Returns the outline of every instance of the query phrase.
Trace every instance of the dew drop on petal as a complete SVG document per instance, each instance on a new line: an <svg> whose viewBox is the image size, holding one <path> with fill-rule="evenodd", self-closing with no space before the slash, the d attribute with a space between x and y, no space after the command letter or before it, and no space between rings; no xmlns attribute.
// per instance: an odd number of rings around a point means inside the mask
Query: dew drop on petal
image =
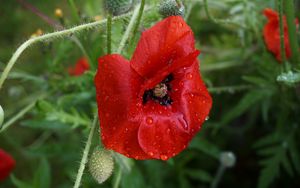
<svg viewBox="0 0 300 188"><path fill-rule="evenodd" d="M151 156L153 156L155 154L152 152L147 153Z"/></svg>
<svg viewBox="0 0 300 188"><path fill-rule="evenodd" d="M168 159L169 158L165 155L160 155L161 160L165 160L164 161Z"/></svg>
<svg viewBox="0 0 300 188"><path fill-rule="evenodd" d="M209 120L209 116L208 115L205 119L206 121Z"/></svg>
<svg viewBox="0 0 300 188"><path fill-rule="evenodd" d="M146 119L146 123L150 125L153 124L153 120L152 117L147 117Z"/></svg>
<svg viewBox="0 0 300 188"><path fill-rule="evenodd" d="M170 135L170 131L171 131L169 127L167 130L168 135L169 133Z"/></svg>
<svg viewBox="0 0 300 188"><path fill-rule="evenodd" d="M188 73L186 76L187 79L192 79L193 78L193 74L192 73Z"/></svg>

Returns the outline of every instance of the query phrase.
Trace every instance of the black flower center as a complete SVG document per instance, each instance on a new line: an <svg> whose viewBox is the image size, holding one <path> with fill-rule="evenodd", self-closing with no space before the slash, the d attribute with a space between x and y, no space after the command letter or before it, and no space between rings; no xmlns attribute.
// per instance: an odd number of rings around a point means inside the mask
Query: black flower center
<svg viewBox="0 0 300 188"><path fill-rule="evenodd" d="M149 100L153 100L158 103L165 106L169 105L173 102L170 96L171 86L170 82L174 79L172 74L170 74L163 80L152 89L148 90L145 91L143 97L143 104L146 104Z"/></svg>

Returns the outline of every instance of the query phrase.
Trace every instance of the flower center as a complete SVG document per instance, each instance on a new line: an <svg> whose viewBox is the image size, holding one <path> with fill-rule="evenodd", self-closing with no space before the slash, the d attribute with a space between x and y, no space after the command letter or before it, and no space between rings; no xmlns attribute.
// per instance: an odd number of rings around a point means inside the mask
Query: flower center
<svg viewBox="0 0 300 188"><path fill-rule="evenodd" d="M169 95L169 94L171 90L171 86L170 82L173 80L173 76L174 75L170 74L162 81L158 84L152 89L148 90L145 91L143 97L143 104L146 104L149 100L153 100L156 102L157 102L162 105L169 105L173 102Z"/></svg>

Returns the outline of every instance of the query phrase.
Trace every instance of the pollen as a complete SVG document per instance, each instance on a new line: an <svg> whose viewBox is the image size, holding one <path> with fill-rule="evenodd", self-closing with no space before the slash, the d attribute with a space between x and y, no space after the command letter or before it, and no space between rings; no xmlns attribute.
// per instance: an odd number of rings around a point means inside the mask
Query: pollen
<svg viewBox="0 0 300 188"><path fill-rule="evenodd" d="M166 96L168 92L168 88L166 84L162 83L158 83L160 84L157 84L153 90L153 91L154 96L161 98L165 97Z"/></svg>

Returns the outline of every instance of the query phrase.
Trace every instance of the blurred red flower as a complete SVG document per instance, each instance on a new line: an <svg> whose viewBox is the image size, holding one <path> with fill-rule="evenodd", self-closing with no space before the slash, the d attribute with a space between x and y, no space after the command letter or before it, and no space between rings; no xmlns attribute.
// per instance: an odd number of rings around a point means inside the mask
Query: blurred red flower
<svg viewBox="0 0 300 188"><path fill-rule="evenodd" d="M85 71L89 70L90 67L88 61L85 57L83 57L79 59L76 63L74 67L69 67L68 69L68 73L72 76L78 76L82 75Z"/></svg>
<svg viewBox="0 0 300 188"><path fill-rule="evenodd" d="M135 159L159 159L166 160L176 155L182 151L200 129L202 124L208 115L212 105L212 100L200 75L197 57L200 52L195 49L195 44L193 32L180 16L171 16L161 21L143 33L130 62L118 54L108 55L99 58L98 71L95 77L95 82L97 95L98 113L100 118L101 134L102 140L105 147Z"/></svg>
<svg viewBox="0 0 300 188"><path fill-rule="evenodd" d="M280 31L279 18L279 14L275 11L269 8L265 8L263 12L266 17L267 17L268 21L264 27L263 32L264 39L268 50L275 55L276 58L280 63L281 61L280 38ZM290 59L291 53L291 51L289 41L288 32L288 28L286 20L286 19L285 15L283 18L284 28L284 42L286 57ZM298 27L298 20L295 21Z"/></svg>
<svg viewBox="0 0 300 188"><path fill-rule="evenodd" d="M6 179L8 177L12 170L15 166L15 162L13 158L3 150L1 148L0 150L0 181Z"/></svg>

